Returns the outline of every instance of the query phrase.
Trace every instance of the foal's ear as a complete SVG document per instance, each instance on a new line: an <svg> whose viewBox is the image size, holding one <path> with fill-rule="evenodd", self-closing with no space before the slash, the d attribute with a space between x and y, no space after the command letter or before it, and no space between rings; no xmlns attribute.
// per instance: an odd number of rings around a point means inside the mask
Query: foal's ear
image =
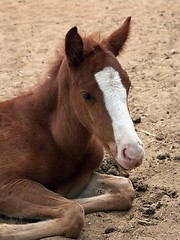
<svg viewBox="0 0 180 240"><path fill-rule="evenodd" d="M81 62L83 58L83 43L82 39L78 33L77 31L77 27L74 27L70 29L66 35L65 42L65 52L68 60L70 64L72 64L74 66L78 66Z"/></svg>
<svg viewBox="0 0 180 240"><path fill-rule="evenodd" d="M103 43L105 43L109 50L116 56L118 55L121 50L122 50L125 43L128 37L130 30L130 25L131 17L128 17L121 26L120 28L115 31L107 38L103 40Z"/></svg>

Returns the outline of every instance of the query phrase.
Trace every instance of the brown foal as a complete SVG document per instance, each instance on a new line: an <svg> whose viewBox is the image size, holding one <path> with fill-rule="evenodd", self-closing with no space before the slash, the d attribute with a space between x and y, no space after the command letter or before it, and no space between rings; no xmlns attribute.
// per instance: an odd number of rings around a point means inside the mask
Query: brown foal
<svg viewBox="0 0 180 240"><path fill-rule="evenodd" d="M80 234L84 221L84 213L106 210L125 210L131 208L134 197L134 191L131 183L127 178L95 173L94 171L100 166L103 156L103 147L107 149L121 166L126 169L131 169L141 164L144 153L142 142L137 135L128 111L127 98L130 82L127 73L123 70L116 57L121 51L128 37L131 17L128 17L120 28L101 41L97 41L91 37L82 38L78 33L76 27L71 28L65 38L65 53L58 58L46 76L42 84L29 93L0 103L0 213L9 217L33 219L40 219L40 222L25 224L0 224L0 240L35 240L55 236L61 236L76 238Z"/></svg>

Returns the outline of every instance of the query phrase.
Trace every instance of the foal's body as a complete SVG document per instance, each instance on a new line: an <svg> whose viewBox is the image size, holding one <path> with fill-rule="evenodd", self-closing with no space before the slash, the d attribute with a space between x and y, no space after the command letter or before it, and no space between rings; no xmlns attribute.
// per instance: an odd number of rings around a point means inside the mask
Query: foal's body
<svg viewBox="0 0 180 240"><path fill-rule="evenodd" d="M134 191L129 180L125 178L92 173L98 168L103 158L103 146L107 148L115 157L120 155L125 158L122 165L118 156L117 159L123 167L130 169L141 163L144 154L140 141L136 135L135 130L132 135L129 130L133 129L131 123L128 132L129 136L133 139L132 144L126 141L123 148L118 147L119 140L115 132L117 125L105 106L103 99L103 85L101 80L102 76L115 76L120 73L124 91L128 92L129 81L127 76L118 63L115 57L121 49L128 36L130 19L129 17L120 28L101 43L97 43L91 39L81 39L77 32L76 28L71 29L66 37L65 47L66 55L58 58L56 63L48 74L43 84L29 94L7 101L0 103L0 213L11 217L47 219L50 220L26 225L0 225L0 239L32 240L55 236L77 237L82 229L85 213L103 210L124 210L130 208L134 197ZM127 114L126 107L122 113ZM92 82L92 75L96 81Z"/></svg>

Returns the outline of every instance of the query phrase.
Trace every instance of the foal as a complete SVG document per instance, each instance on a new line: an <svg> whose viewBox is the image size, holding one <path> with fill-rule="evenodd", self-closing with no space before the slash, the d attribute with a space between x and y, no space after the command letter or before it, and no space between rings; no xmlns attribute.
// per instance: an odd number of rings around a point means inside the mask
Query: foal
<svg viewBox="0 0 180 240"><path fill-rule="evenodd" d="M84 213L106 210L125 210L131 207L134 196L134 191L131 183L127 178L93 173L100 165L103 158L103 147L107 149L121 166L126 169L131 169L141 164L144 153L143 146L134 129L133 124L128 112L127 101L127 96L130 85L130 81L127 74L118 62L116 57L123 47L128 37L130 26L130 17L128 17L121 27L115 31L108 37L100 42L96 42L93 38L81 38L75 26L67 33L65 41L65 55L59 57L57 62L50 71L43 84L39 86L31 93L0 103L0 213L10 217L47 220L35 223L18 225L0 224L0 240L35 240L55 236L61 236L77 238L82 228L84 220Z"/></svg>

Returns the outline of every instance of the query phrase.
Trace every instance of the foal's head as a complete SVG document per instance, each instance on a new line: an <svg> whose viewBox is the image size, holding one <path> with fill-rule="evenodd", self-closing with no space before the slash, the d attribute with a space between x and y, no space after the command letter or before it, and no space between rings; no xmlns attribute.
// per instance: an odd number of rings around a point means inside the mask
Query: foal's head
<svg viewBox="0 0 180 240"><path fill-rule="evenodd" d="M128 92L131 84L127 74L122 68L116 58L116 57L122 49L128 37L130 26L130 17L128 17L121 27L114 32L107 38L98 43L91 38L81 38L77 31L76 27L72 28L66 35L65 46L66 57L70 76L70 98L75 112L80 122L84 126L97 137L102 144L115 158L120 165L126 169L131 169L141 164L144 154L143 146L141 141L137 135L128 111L127 100Z"/></svg>

